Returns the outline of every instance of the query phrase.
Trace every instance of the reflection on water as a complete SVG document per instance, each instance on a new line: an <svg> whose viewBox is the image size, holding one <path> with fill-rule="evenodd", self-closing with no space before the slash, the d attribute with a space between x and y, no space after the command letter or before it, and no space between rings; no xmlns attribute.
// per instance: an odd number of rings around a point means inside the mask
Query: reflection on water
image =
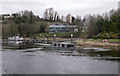
<svg viewBox="0 0 120 76"><path fill-rule="evenodd" d="M100 48L82 48L86 50L90 50L101 51L110 51L112 49L108 49Z"/></svg>
<svg viewBox="0 0 120 76"><path fill-rule="evenodd" d="M42 51L53 54L68 56L86 56L93 57L93 59L97 59L101 60L102 59L111 60L115 60L119 61L120 59L120 52L118 48L118 50L109 48L106 49L101 47L95 47L87 48L83 47L75 48L73 47L69 48L65 48L50 46L42 46L38 45L39 43L36 44L32 43L24 43L20 41L15 41L17 42L12 41L12 42L3 43L2 45L3 47L3 51L6 49L10 49L23 52L29 52Z"/></svg>
<svg viewBox="0 0 120 76"><path fill-rule="evenodd" d="M24 43L21 41L10 41L12 42L8 42L2 43L3 50L4 49L14 49L12 50L17 49L23 49L36 48L38 46L34 45L32 44L34 43Z"/></svg>
<svg viewBox="0 0 120 76"><path fill-rule="evenodd" d="M80 47L74 48L76 47L67 48L63 48L59 47L38 45L40 43L34 44L34 43L12 42L4 42L3 44L2 42L3 49L2 47L3 59L3 73L12 74L87 74L117 74L118 72L118 63L117 63L120 59L120 51L115 49L98 47Z"/></svg>

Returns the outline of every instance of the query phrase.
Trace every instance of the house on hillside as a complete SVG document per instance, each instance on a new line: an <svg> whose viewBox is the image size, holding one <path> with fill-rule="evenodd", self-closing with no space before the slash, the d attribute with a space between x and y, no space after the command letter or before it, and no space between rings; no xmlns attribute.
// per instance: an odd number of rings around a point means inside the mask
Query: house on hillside
<svg viewBox="0 0 120 76"><path fill-rule="evenodd" d="M54 24L51 24L49 27L49 33L70 33L77 32L77 30L78 26L76 25L70 25L58 23Z"/></svg>
<svg viewBox="0 0 120 76"><path fill-rule="evenodd" d="M1 17L6 19L9 18L10 18L10 14L2 14Z"/></svg>

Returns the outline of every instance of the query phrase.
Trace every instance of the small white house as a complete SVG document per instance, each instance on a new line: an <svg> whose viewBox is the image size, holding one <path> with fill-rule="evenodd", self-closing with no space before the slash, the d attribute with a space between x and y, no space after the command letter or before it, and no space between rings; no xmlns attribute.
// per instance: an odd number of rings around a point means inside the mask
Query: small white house
<svg viewBox="0 0 120 76"><path fill-rule="evenodd" d="M20 37L18 34L17 36L9 37L8 40L19 41L23 40L23 37Z"/></svg>

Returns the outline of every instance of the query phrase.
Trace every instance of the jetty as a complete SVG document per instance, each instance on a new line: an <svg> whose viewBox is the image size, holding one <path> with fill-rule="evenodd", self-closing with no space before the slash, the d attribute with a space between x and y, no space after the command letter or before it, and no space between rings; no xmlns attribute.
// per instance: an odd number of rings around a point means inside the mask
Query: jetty
<svg viewBox="0 0 120 76"><path fill-rule="evenodd" d="M71 33L71 38L68 40L56 40L56 35L55 35L52 37L54 38L49 40L47 36L45 39L33 38L25 38L19 39L19 37L16 38L18 39L15 39L16 37L9 39L11 38L5 39L2 40L7 42L12 41L16 41L14 42L18 41L22 41L23 43L26 42L30 42L37 43L39 45L43 45L50 44L54 46L55 47L74 47L73 36Z"/></svg>
<svg viewBox="0 0 120 76"><path fill-rule="evenodd" d="M54 41L53 46L60 47L74 47L74 43L68 42L55 42Z"/></svg>

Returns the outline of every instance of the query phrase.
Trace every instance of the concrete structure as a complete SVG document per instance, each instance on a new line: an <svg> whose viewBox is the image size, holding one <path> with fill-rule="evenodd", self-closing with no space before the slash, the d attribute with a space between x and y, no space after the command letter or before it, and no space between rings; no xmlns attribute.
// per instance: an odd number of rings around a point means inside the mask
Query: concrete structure
<svg viewBox="0 0 120 76"><path fill-rule="evenodd" d="M118 3L118 9L120 9L120 0Z"/></svg>
<svg viewBox="0 0 120 76"><path fill-rule="evenodd" d="M76 30L78 26L76 25L72 25L60 24L53 24L49 26L49 33L70 33L74 31L75 28Z"/></svg>
<svg viewBox="0 0 120 76"><path fill-rule="evenodd" d="M52 46L59 47L67 47L65 48L70 47L74 47L74 44L73 43L65 42L57 42L52 44L54 45Z"/></svg>
<svg viewBox="0 0 120 76"><path fill-rule="evenodd" d="M2 23L2 20L0 20L0 23Z"/></svg>

